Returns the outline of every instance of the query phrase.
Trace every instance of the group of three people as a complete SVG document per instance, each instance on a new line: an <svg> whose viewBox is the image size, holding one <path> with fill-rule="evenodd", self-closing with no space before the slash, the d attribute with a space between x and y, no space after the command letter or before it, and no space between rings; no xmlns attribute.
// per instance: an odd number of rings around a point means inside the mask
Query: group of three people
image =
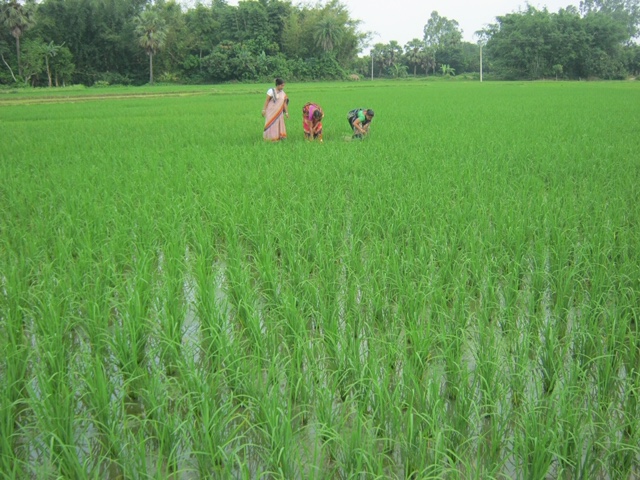
<svg viewBox="0 0 640 480"><path fill-rule="evenodd" d="M284 117L289 117L289 100L284 90L285 82L278 77L275 81L275 87L268 90L262 114L265 118L265 123L263 136L265 140L277 141L287 137ZM325 114L319 105L310 102L303 105L303 126L305 139L323 141L322 122ZM352 138L362 138L368 134L370 124L374 116L374 110L366 108L357 108L348 112L347 119L353 133Z"/></svg>

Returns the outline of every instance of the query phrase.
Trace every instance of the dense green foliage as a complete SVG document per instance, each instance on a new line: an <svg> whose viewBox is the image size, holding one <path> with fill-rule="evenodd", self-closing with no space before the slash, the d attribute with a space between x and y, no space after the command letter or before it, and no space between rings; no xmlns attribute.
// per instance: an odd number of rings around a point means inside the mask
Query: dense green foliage
<svg viewBox="0 0 640 480"><path fill-rule="evenodd" d="M70 82L90 85L96 83L140 84L150 78L149 65L153 56L160 81L199 83L223 82L233 80L257 80L282 76L286 78L341 78L356 57L363 34L357 31L357 22L350 18L344 6L336 0L317 7L294 7L288 2L277 0L243 1L234 7L223 1L215 1L209 6L199 3L195 7L186 9L173 1L158 1L152 5L143 0L111 0L107 2L94 0L45 0L29 7L37 21L30 31L31 36L41 42L51 42L68 50L73 58L62 66L73 64L72 74L56 75L58 66L54 66L54 76L60 84ZM164 40L150 52L148 41L141 40L140 18L153 14L163 27L156 31ZM23 79L35 85L42 84L42 72L31 72ZM2 4L2 12L14 12L9 4ZM9 81L8 70L4 69L0 80ZM4 46L8 62L14 58Z"/></svg>
<svg viewBox="0 0 640 480"><path fill-rule="evenodd" d="M574 79L594 77L606 79L617 79L624 78L630 70L636 74L640 71L640 65L633 56L638 55L638 46L623 44L630 39L626 23L616 21L613 16L600 12L589 12L582 16L573 8L562 9L555 14L529 6L524 12L498 17L498 23L489 28L488 33L489 38L486 51L493 60L492 67L508 78L523 78L534 79L557 76Z"/></svg>
<svg viewBox="0 0 640 480"><path fill-rule="evenodd" d="M263 143L260 111L267 85L36 90L0 97L0 121L5 127L0 149L0 442L0 475L3 479L236 478L336 478L447 479L638 478L640 474L640 201L638 82L412 82L287 84L291 112L299 112L306 101L320 102L326 112L324 144L304 142L299 115L288 120L288 142ZM370 139L348 142L347 110L366 105L376 109Z"/></svg>
<svg viewBox="0 0 640 480"><path fill-rule="evenodd" d="M244 0L233 6L222 0L185 7L174 0L43 0L37 4L34 0L0 0L0 84L44 86L109 84L140 85L149 82L205 84L233 81L271 81L277 76L290 80L342 79L349 75L391 77L479 72L479 46L462 40L462 33L456 21L432 12L421 32L404 46L395 41L371 45L373 33L360 31L360 22L351 16L346 6L338 0L312 5L292 5L289 0ZM640 72L640 47L630 41L637 35L640 18L639 0L589 0L581 3L581 11L571 7L554 13L528 6L526 10L497 17L497 22L478 34L486 44L483 69L495 77L512 79L565 78L622 78ZM368 57L357 56L367 47L372 47Z"/></svg>

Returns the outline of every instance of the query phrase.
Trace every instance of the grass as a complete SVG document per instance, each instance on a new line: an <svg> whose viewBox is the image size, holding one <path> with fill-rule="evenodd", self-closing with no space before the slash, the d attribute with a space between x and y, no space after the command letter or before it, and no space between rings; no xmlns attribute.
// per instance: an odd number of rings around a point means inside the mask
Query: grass
<svg viewBox="0 0 640 480"><path fill-rule="evenodd" d="M11 93L0 97L4 136L0 152L0 346L4 354L0 360L0 478L375 478L631 478L640 475L639 427L640 363L639 189L637 85L630 83L375 82L287 84L291 113L287 142L263 143L261 108L268 85L79 89ZM325 109L324 144L304 142L299 112L306 101L317 101ZM361 106L376 110L370 139L348 143L347 110Z"/></svg>

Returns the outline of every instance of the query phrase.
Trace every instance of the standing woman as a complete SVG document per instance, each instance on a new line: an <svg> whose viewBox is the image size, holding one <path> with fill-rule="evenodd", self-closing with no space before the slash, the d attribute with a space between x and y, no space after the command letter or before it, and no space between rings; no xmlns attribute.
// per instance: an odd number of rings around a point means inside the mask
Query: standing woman
<svg viewBox="0 0 640 480"><path fill-rule="evenodd" d="M306 103L303 108L303 127L305 139L313 141L316 137L321 142L323 141L322 132L322 121L324 114L320 106L313 103Z"/></svg>
<svg viewBox="0 0 640 480"><path fill-rule="evenodd" d="M288 106L289 100L286 94L283 90L285 83L281 78L275 78L275 88L271 88L267 91L267 95L262 114L265 118L265 123L263 136L265 140L274 141L278 141L287 137L284 116L289 117L288 110Z"/></svg>

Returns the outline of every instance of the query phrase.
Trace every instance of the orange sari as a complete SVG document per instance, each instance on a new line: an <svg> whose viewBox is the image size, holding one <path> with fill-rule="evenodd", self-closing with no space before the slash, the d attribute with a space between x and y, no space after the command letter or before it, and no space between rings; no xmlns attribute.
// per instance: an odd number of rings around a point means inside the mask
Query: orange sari
<svg viewBox="0 0 640 480"><path fill-rule="evenodd" d="M272 141L277 141L287 137L284 119L284 113L285 105L288 104L288 98L284 91L277 92L275 88L273 88L268 90L267 94L271 99L268 104L265 114L265 123L263 137L265 140Z"/></svg>
<svg viewBox="0 0 640 480"><path fill-rule="evenodd" d="M303 129L305 138L311 138L311 126L313 126L315 130L314 138L318 138L322 141L322 121L324 114L321 108L316 104L312 103L308 103L303 106ZM321 116L320 120L315 121L313 118L313 115L316 110L320 111L322 116Z"/></svg>

